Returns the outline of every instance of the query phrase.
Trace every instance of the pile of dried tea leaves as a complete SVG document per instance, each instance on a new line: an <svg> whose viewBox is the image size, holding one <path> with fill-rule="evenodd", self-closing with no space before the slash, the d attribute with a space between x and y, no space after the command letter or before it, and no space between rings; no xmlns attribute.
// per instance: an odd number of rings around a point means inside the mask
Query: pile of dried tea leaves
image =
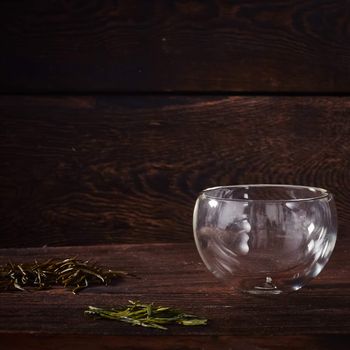
<svg viewBox="0 0 350 350"><path fill-rule="evenodd" d="M195 315L187 314L179 310L168 307L156 306L152 304L143 304L139 302L129 301L129 305L119 309L106 309L89 306L84 314L98 318L103 318L121 321L134 325L164 330L168 329L163 325L176 324L187 326L207 325L207 319L196 316Z"/></svg>
<svg viewBox="0 0 350 350"><path fill-rule="evenodd" d="M75 258L69 258L64 260L51 259L45 262L40 263L36 261L34 263L16 264L10 262L0 267L0 291L17 290L26 290L28 287L38 289L48 289L54 286L62 286L76 293L83 289L93 285L110 284L112 280L122 278L128 274L122 271L116 271L103 267L97 265L88 261L82 261Z"/></svg>

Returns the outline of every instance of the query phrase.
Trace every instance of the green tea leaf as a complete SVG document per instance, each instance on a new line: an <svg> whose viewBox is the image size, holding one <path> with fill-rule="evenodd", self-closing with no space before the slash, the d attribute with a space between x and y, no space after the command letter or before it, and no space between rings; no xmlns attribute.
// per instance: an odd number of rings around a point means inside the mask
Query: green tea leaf
<svg viewBox="0 0 350 350"><path fill-rule="evenodd" d="M129 304L119 309L106 309L89 306L85 313L85 315L91 316L97 318L103 318L115 320L139 326L151 328L155 328L163 330L168 329L163 325L173 324L177 324L185 326L199 326L207 324L207 319L184 313L182 311L168 307L156 306L152 304L142 304L142 303L129 300Z"/></svg>

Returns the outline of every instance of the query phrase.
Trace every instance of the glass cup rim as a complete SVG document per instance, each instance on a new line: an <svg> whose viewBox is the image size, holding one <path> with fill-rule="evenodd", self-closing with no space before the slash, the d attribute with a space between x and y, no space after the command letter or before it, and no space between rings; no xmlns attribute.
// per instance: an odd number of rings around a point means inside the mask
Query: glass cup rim
<svg viewBox="0 0 350 350"><path fill-rule="evenodd" d="M207 198L216 200L221 201L226 201L249 202L267 202L271 203L276 202L303 202L314 201L333 196L329 191L323 188L311 186L298 185L280 184L241 184L239 185L216 186L207 188L201 191L199 196L203 195ZM277 187L289 189L308 189L314 192L318 191L322 194L307 198L303 198L277 199L260 199L238 198L221 198L223 197L208 194L208 192L219 189L242 188L246 188L249 187Z"/></svg>

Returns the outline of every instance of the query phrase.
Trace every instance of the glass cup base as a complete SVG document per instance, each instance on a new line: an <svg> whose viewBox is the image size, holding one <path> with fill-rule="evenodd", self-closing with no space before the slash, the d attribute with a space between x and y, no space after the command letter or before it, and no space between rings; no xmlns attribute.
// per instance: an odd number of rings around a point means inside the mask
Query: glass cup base
<svg viewBox="0 0 350 350"><path fill-rule="evenodd" d="M243 293L245 293L253 295L277 295L283 293L283 291L278 289L252 289L250 290L242 290Z"/></svg>
<svg viewBox="0 0 350 350"><path fill-rule="evenodd" d="M276 284L271 277L267 276L267 277L254 280L247 280L241 281L240 287L239 289L242 293L246 294L257 295L272 295L287 294L299 290L302 286L295 281L291 283L291 282L287 285L280 282L279 280Z"/></svg>

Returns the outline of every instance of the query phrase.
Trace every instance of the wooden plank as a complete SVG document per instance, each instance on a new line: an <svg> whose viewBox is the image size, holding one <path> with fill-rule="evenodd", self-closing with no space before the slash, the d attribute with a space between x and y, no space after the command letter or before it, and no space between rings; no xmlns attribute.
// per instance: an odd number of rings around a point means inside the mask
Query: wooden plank
<svg viewBox="0 0 350 350"><path fill-rule="evenodd" d="M0 247L113 243L160 242L192 242L192 212L195 199L199 191L209 186L249 183L284 183L321 186L336 194L341 236L350 223L350 118L350 97L235 97L223 96L209 97L162 96L36 97L2 96L0 100Z"/></svg>
<svg viewBox="0 0 350 350"><path fill-rule="evenodd" d="M350 337L346 335L320 336L281 336L267 337L223 336L150 336L112 336L90 335L52 335L8 334L0 334L0 339L2 346L6 349L47 350L68 350L72 349L79 350L95 350L99 349L104 350L108 349L139 350L191 350L196 349L213 350L222 349L239 350L243 349L252 350L302 350L306 349L311 350L326 350L330 349L341 350L348 350Z"/></svg>
<svg viewBox="0 0 350 350"><path fill-rule="evenodd" d="M1 292L0 313L0 334L16 334L115 335L150 335L253 336L289 336L350 334L350 288L348 252L349 248L349 241L343 240L338 243L337 248L325 270L307 286L293 294L270 297L255 297L241 294L226 287L213 277L202 264L194 244L155 244L44 248L12 249L1 249L0 254L0 264L9 261L31 261L36 258L44 260L50 257L68 257L76 255L83 259L92 259L112 267L123 269L136 274L139 278L129 278L122 282L108 287L95 287L82 291L78 296L60 288L32 293L18 292ZM207 327L170 327L167 333L157 330L135 327L106 320L93 320L84 318L83 311L88 305L111 307L126 303L128 299L144 301L181 308L190 312L206 317L210 320Z"/></svg>
<svg viewBox="0 0 350 350"><path fill-rule="evenodd" d="M252 91L275 92L349 92L350 62L349 17L348 2L343 0L275 1L246 0L232 1L213 0L207 1L167 1L157 0L97 1L87 0L83 2L47 1L25 2L20 4L11 0L5 0L0 3L0 39L2 51L0 57L0 92L55 92L60 91L83 92L150 91L223 91L246 92Z"/></svg>

